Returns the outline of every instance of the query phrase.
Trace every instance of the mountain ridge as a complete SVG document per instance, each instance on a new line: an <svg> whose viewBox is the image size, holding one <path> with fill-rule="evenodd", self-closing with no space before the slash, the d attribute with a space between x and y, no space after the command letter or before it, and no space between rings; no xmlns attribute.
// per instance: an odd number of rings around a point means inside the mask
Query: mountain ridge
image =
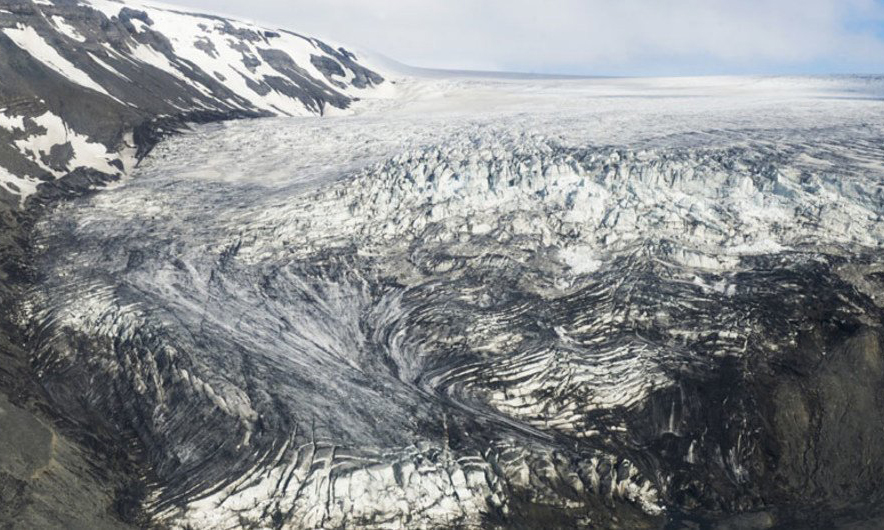
<svg viewBox="0 0 884 530"><path fill-rule="evenodd" d="M214 121L227 118L343 113L363 96L371 97L390 86L381 75L363 66L351 52L290 31L265 29L251 24L214 16L104 0L44 2L2 0L0 8L0 124L0 201L23 203L43 182L51 182L79 168L97 170L105 181L122 176L161 134L177 123Z"/></svg>

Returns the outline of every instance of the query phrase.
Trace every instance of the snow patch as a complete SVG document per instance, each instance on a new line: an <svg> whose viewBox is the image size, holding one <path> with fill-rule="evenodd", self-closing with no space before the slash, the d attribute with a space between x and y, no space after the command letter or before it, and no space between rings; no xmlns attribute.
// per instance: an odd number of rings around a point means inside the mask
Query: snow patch
<svg viewBox="0 0 884 530"><path fill-rule="evenodd" d="M114 2L105 0L86 0L86 3L94 9L103 13L107 18L111 19L118 16L124 5L118 2Z"/></svg>
<svg viewBox="0 0 884 530"><path fill-rule="evenodd" d="M69 25L63 17L55 15L51 17L51 21L56 27L60 33L74 40L82 43L86 41L86 38L79 33L73 26Z"/></svg>
<svg viewBox="0 0 884 530"><path fill-rule="evenodd" d="M108 162L118 159L117 155L109 151L103 144L91 142L87 137L71 130L62 119L49 111L40 116L33 118L34 122L46 129L46 133L41 135L35 135L15 142L16 147L23 153L30 152L30 158L44 169L56 176L62 176L65 172L51 168L42 161L41 155L48 155L54 146L63 145L69 142L74 150L74 156L68 164L66 169L71 170L80 167L91 168L107 174L116 175L121 171Z"/></svg>
<svg viewBox="0 0 884 530"><path fill-rule="evenodd" d="M59 54L57 50L52 46L30 26L23 26L19 24L14 28L7 28L2 30L17 46L51 69L74 83L116 99L84 72Z"/></svg>
<svg viewBox="0 0 884 530"><path fill-rule="evenodd" d="M121 73L112 66L102 60L90 51L88 54L90 58L105 69L127 81L131 81L128 77Z"/></svg>
<svg viewBox="0 0 884 530"><path fill-rule="evenodd" d="M22 116L11 116L4 113L2 109L0 109L0 127L4 128L12 132L17 129L20 130L24 130L24 124Z"/></svg>
<svg viewBox="0 0 884 530"><path fill-rule="evenodd" d="M0 183L6 191L20 196L20 204L23 205L27 197L33 194L36 190L41 181L28 177L17 177L0 165Z"/></svg>

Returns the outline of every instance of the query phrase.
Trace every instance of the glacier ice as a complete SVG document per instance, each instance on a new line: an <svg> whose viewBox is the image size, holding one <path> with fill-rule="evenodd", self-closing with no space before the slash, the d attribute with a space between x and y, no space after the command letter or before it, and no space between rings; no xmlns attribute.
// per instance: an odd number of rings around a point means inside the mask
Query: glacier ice
<svg viewBox="0 0 884 530"><path fill-rule="evenodd" d="M884 121L879 100L849 94L882 91L881 79L758 79L734 89L733 80L492 80L398 79L399 100L375 102L353 116L269 119L198 126L159 145L121 184L88 197L57 205L36 227L42 280L26 301L39 371L49 393L70 415L95 414L141 443L154 485L144 507L156 520L173 527L420 527L502 525L548 508L575 525L650 525L693 501L733 512L762 505L753 467L764 447L750 397L727 385L757 385L755 369L792 355L815 324L808 307L848 326L880 326L884 300L877 298L884 231ZM725 426L705 412L730 406ZM707 399L733 390L733 401ZM90 388L75 400L69 388Z"/></svg>

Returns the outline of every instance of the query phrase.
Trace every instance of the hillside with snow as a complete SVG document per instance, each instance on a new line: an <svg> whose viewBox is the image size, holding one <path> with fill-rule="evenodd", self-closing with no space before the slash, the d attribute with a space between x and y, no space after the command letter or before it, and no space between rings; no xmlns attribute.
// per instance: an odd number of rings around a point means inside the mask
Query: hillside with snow
<svg viewBox="0 0 884 530"><path fill-rule="evenodd" d="M159 7L106 0L67 2L4 0L0 3L0 166L0 200L22 203L42 182L51 182L79 169L97 172L96 180L122 176L163 132L188 121L204 121L235 117L329 115L346 112L362 98L389 97L393 86L344 48L284 30L262 28L249 23L181 11L169 6Z"/></svg>

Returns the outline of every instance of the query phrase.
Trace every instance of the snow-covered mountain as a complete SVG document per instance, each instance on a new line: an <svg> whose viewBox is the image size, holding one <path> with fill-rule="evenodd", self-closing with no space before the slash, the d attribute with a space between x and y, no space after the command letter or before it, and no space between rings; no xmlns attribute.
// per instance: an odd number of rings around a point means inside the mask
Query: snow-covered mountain
<svg viewBox="0 0 884 530"><path fill-rule="evenodd" d="M0 365L0 522L26 528L663 528L823 528L884 522L884 416L884 96L881 76L781 78L572 79L427 72L370 64L343 49L287 32L161 6L103 1L6 2L0 10L0 98L0 165L8 169L0 242Z"/></svg>
<svg viewBox="0 0 884 530"><path fill-rule="evenodd" d="M186 121L204 121L232 117L322 115L344 112L361 98L388 96L393 86L346 49L291 32L213 16L188 13L172 7L106 0L62 1L1 0L0 9L0 199L24 201L43 182L55 180L81 168L111 176L123 175L166 130Z"/></svg>

